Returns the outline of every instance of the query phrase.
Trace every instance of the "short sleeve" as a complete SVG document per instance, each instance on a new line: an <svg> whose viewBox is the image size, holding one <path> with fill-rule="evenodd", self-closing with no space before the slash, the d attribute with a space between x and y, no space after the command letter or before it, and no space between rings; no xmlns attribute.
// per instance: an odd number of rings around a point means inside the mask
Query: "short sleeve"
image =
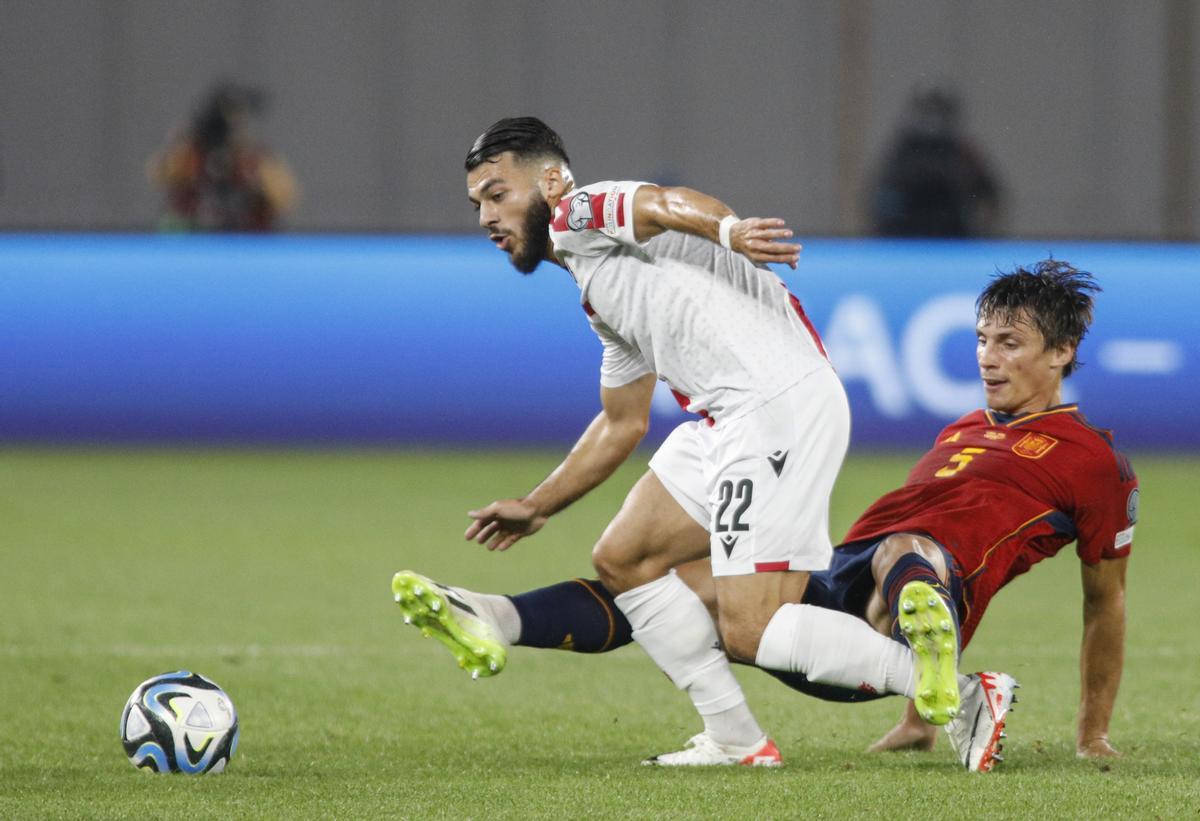
<svg viewBox="0 0 1200 821"><path fill-rule="evenodd" d="M1121 454L1114 451L1112 462L1093 471L1082 471L1088 477L1077 491L1079 501L1075 518L1077 530L1077 554L1082 561L1092 564L1104 559L1115 559L1127 556L1132 546L1135 525L1137 521L1140 492L1137 479L1128 460Z"/></svg>
<svg viewBox="0 0 1200 821"><path fill-rule="evenodd" d="M616 388L628 384L645 375L653 372L639 351L625 341L601 322L593 322L593 326L603 345L603 354L600 375L600 384L606 388Z"/></svg>
<svg viewBox="0 0 1200 821"><path fill-rule="evenodd" d="M634 225L634 195L637 189L647 183L624 181L596 183L569 194L556 205L551 225L551 237L556 249L580 255L595 255L616 244L637 246Z"/></svg>

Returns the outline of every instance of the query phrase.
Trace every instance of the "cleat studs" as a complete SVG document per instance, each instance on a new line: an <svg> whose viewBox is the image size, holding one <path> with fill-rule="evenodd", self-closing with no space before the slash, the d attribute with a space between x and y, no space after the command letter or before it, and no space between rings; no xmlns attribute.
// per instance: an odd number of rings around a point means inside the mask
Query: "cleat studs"
<svg viewBox="0 0 1200 821"><path fill-rule="evenodd" d="M958 714L957 708L949 707L946 712L948 717L951 719L955 718Z"/></svg>
<svg viewBox="0 0 1200 821"><path fill-rule="evenodd" d="M934 716L933 710L929 709L922 711L921 715L925 720L930 722L933 720Z"/></svg>
<svg viewBox="0 0 1200 821"><path fill-rule="evenodd" d="M412 620L411 616L405 615L403 619L404 624L408 625L412 625Z"/></svg>
<svg viewBox="0 0 1200 821"><path fill-rule="evenodd" d="M931 689L926 689L919 694L919 696L922 700L929 701L934 698L934 691Z"/></svg>
<svg viewBox="0 0 1200 821"><path fill-rule="evenodd" d="M942 631L949 633L952 629L952 623L948 620L942 620L939 626Z"/></svg>
<svg viewBox="0 0 1200 821"><path fill-rule="evenodd" d="M402 600L403 596L399 593L395 593L397 594L394 594L394 601L398 603Z"/></svg>
<svg viewBox="0 0 1200 821"><path fill-rule="evenodd" d="M904 600L901 605L903 610L907 613L911 613L915 612L916 608L915 603L910 600Z"/></svg>
<svg viewBox="0 0 1200 821"><path fill-rule="evenodd" d="M434 612L438 612L441 608L441 602L435 598L430 604L430 609Z"/></svg>
<svg viewBox="0 0 1200 821"><path fill-rule="evenodd" d="M471 679L474 680L478 680L480 676L479 671L477 670L472 670L471 673Z"/></svg>
<svg viewBox="0 0 1200 821"><path fill-rule="evenodd" d="M498 671L499 667L497 663L493 661L489 663L489 670L494 673Z"/></svg>
<svg viewBox="0 0 1200 821"><path fill-rule="evenodd" d="M936 608L938 600L932 596L927 599L926 604L928 608Z"/></svg>
<svg viewBox="0 0 1200 821"><path fill-rule="evenodd" d="M903 625L902 631L907 635L911 635L914 631L914 627L911 623Z"/></svg>
<svg viewBox="0 0 1200 821"><path fill-rule="evenodd" d="M412 590L413 595L418 596L422 595L425 591L421 585L414 585Z"/></svg>

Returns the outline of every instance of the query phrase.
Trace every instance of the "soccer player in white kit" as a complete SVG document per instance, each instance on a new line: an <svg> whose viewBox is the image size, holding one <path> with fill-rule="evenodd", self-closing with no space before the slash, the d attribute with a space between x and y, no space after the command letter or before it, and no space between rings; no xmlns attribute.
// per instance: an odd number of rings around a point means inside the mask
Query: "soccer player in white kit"
<svg viewBox="0 0 1200 821"><path fill-rule="evenodd" d="M799 249L781 219L740 219L722 202L693 190L630 182L605 182L576 188L560 137L543 122L529 117L499 120L478 138L467 156L468 194L489 237L526 274L546 259L567 269L580 288L582 306L602 343L601 410L557 469L522 498L499 500L469 514L474 520L464 536L499 551L538 531L549 518L605 480L631 454L645 434L655 381L665 380L686 409L701 417L672 431L594 548L593 565L633 628L633 636L677 687L687 692L706 726L683 750L647 759L657 765L780 764L780 752L755 721L725 656L770 669L804 673L816 681L908 695L931 723L946 723L958 710L956 626L939 598L908 590L920 627L910 650L845 613L799 604L811 571L825 569L832 558L827 519L831 489L847 448L850 416L845 393L799 303L764 263L797 264ZM719 637L702 601L671 571L672 567L710 554L717 589Z"/></svg>

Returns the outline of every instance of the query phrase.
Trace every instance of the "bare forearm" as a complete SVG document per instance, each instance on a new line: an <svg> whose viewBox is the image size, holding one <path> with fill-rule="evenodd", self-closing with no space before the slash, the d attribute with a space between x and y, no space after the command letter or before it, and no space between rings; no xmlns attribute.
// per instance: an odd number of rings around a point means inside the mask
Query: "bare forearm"
<svg viewBox="0 0 1200 821"><path fill-rule="evenodd" d="M1123 600L1120 607L1110 606L1100 609L1085 608L1085 622L1080 661L1081 683L1081 695L1078 718L1077 744L1081 752L1088 744L1108 737L1110 722L1123 668L1125 622Z"/></svg>
<svg viewBox="0 0 1200 821"><path fill-rule="evenodd" d="M730 208L718 199L694 190L680 187L663 188L643 185L636 193L634 209L635 230L638 241L645 241L667 230L690 234L720 243L722 222L728 217L735 217L728 227L726 247L756 263L781 263L795 268L800 250L799 244L784 242L793 236L781 218L754 218L738 220Z"/></svg>
<svg viewBox="0 0 1200 821"><path fill-rule="evenodd" d="M640 233L652 234L667 230L673 230L700 236L717 243L720 223L723 218L734 213L732 209L714 197L688 188L674 187L654 189L655 197L648 198L646 215L649 219L639 221Z"/></svg>
<svg viewBox="0 0 1200 821"><path fill-rule="evenodd" d="M602 412L592 422L563 462L523 500L535 506L541 516L550 516L560 511L606 480L625 460L637 446L645 432L644 425L615 424Z"/></svg>

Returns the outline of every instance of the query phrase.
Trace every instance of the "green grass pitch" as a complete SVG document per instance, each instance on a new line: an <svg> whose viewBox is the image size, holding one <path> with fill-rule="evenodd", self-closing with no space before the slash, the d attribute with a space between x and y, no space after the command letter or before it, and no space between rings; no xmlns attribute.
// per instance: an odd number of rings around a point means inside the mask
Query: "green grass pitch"
<svg viewBox="0 0 1200 821"><path fill-rule="evenodd" d="M1200 565L1200 460L1134 455L1143 486L1142 515L1130 568L1127 666L1112 730L1124 758L1104 763L1076 760L1072 751L1081 606L1078 563L1069 548L1012 585L994 603L963 665L1008 670L1024 683L1002 767L985 777L960 772L943 738L934 753L863 754L903 706L896 699L860 706L826 704L797 695L755 670L739 670L752 706L785 753L783 770L659 771L637 765L642 756L674 748L699 728L689 704L634 646L601 657L516 648L500 678L471 683L438 644L402 627L388 590L392 572L406 567L479 589L514 592L589 572L589 547L644 464L643 458L507 554L492 554L460 540L468 508L527 489L556 463L556 453L0 450L0 817L295 818L299 817L759 817L872 818L1196 817L1200 807L1200 639L1194 626ZM242 745L225 775L202 778L155 776L135 771L124 758L116 727L125 698L142 678L181 666L204 673L227 689L241 713ZM872 498L900 482L912 458L855 454L846 465L835 499L835 536Z"/></svg>

